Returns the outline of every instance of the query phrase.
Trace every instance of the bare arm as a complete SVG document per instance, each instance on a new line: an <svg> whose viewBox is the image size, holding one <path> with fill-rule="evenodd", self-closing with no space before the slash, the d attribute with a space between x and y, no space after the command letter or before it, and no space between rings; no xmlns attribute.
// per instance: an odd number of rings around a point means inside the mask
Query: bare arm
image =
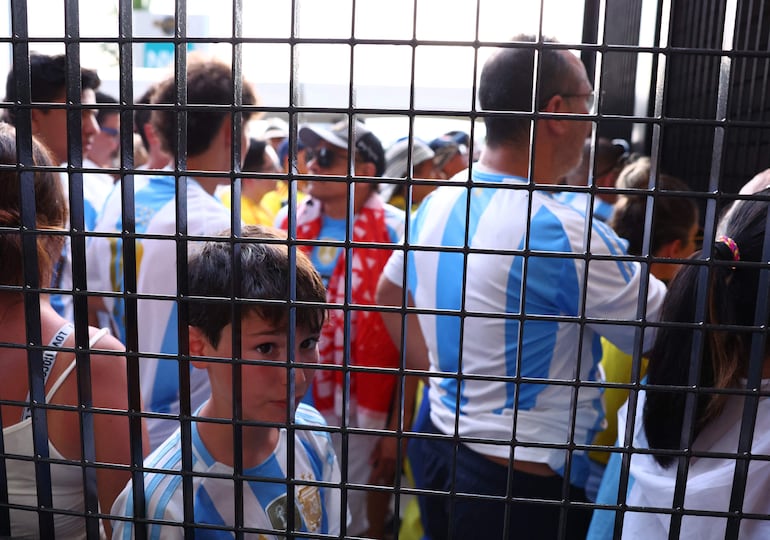
<svg viewBox="0 0 770 540"><path fill-rule="evenodd" d="M410 314L406 316L406 346L404 352L406 369L429 370L428 353L424 338L417 315ZM379 281L376 293L376 304L384 306L403 307L403 291L402 287L392 282L383 275ZM402 314L381 312L381 315L390 336L397 348L400 349L402 344ZM408 306L413 307L414 303L410 293L408 296Z"/></svg>
<svg viewBox="0 0 770 540"><path fill-rule="evenodd" d="M124 411L128 411L128 386L125 357L120 356L93 355L91 371L94 407ZM95 447L96 459L100 462L127 465L131 464L129 420L126 414L98 414L94 414ZM118 495L130 479L130 472L126 470L98 468L97 473L97 481L101 512L108 513ZM124 351L123 347L118 340L110 336L106 336L99 341L95 348L117 351ZM149 450L149 440L144 422L142 422L141 436L143 453L145 458ZM104 524L109 537L109 521L105 520Z"/></svg>

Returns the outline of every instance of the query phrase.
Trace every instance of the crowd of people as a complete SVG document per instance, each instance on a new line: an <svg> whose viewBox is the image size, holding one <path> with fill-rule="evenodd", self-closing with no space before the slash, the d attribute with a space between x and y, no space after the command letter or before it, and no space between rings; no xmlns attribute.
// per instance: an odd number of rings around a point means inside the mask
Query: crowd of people
<svg viewBox="0 0 770 540"><path fill-rule="evenodd" d="M628 143L592 135L595 92L579 57L559 46L532 48L533 36L516 36L525 46L502 47L483 65L477 93L486 128L483 142L456 130L422 141L412 133L386 147L361 118L299 125L294 134L277 119L256 136L250 123L260 104L256 89L222 61L190 54L185 72L185 107L176 106L179 85L174 75L158 82L136 101L133 126L121 125L123 105L100 91L97 72L81 69L80 136L73 138L67 103L67 57L30 54L30 106L20 106L18 69L8 74L6 119L0 128L0 299L0 410L5 498L0 499L0 537L127 538L145 525L151 538L230 537L278 538L287 535L424 538L658 538L678 529L682 537L719 538L738 530L742 539L770 535L770 506L761 494L770 481L765 373L770 374L770 347L759 330L770 321L770 287L761 270L768 254L770 179L760 174L722 215L717 231L701 237L700 207L686 183L657 170L652 159L631 153ZM120 152L123 140L135 143L127 173ZM394 497L405 484L417 495L409 501Z"/></svg>

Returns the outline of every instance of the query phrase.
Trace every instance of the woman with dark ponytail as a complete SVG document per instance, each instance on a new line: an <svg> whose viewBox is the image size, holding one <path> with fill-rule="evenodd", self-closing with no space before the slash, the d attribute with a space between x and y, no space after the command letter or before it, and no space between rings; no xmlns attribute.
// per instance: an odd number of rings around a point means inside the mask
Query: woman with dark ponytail
<svg viewBox="0 0 770 540"><path fill-rule="evenodd" d="M671 283L661 314L661 326L650 354L647 389L639 394L635 427L634 448L651 448L652 453L635 453L631 459L628 505L664 509L661 513L625 512L622 538L664 538L668 536L677 482L685 481L680 469L687 466L684 506L680 538L725 538L727 517L687 515L686 511L729 512L738 461L724 455L737 453L741 433L753 433L751 454L770 455L770 399L760 396L753 426L743 425L746 395L770 391L770 340L766 339L760 356L752 360L752 345L762 338L759 329L770 322L767 311L756 321L757 305L767 309L770 292L767 283L760 287L761 269L768 261L765 236L768 226L769 189L764 189L756 199L736 202L722 220L708 264L685 264ZM742 508L743 513L770 514L770 460L753 460L749 463ZM770 521L742 519L739 538L770 538ZM706 260L702 252L693 259Z"/></svg>
<svg viewBox="0 0 770 540"><path fill-rule="evenodd" d="M94 449L96 461L110 466L96 466L96 494L101 512L109 512L115 498L130 478L127 466L131 463L128 417L114 413L128 408L126 366L121 343L103 330L89 327L90 362L80 370L73 351L75 344L74 327L53 311L47 294L38 291L41 285L50 283L53 269L62 251L64 225L67 217L67 202L57 174L40 168L52 165L47 152L37 141L32 140L32 163L25 164L36 168L28 177L19 173L15 129L0 122L0 370L0 422L2 429L2 456L6 473L0 487L14 507L9 510L10 522L0 513L0 537L35 538L46 536L45 515L53 515L53 525L57 538L86 538L84 472L81 464L91 459L82 449L81 420L93 419L93 442L84 430L85 445ZM44 351L41 365L29 366L34 354L27 349L28 337L39 333ZM50 484L36 486L37 462L31 459L37 454L46 462L50 458ZM42 379L45 399L32 404L30 382ZM90 403L84 400L78 386L82 375L90 376ZM35 210L34 228L22 227L22 199L27 212ZM38 488L43 495L50 489L53 505L38 516L42 503L38 498ZM35 234L36 254L24 248L23 234ZM36 448L33 442L40 432L47 434L47 446ZM108 532L108 522L93 521L103 538ZM24 265L33 255L36 259L37 269ZM27 328L28 314L33 314L35 328ZM34 373L35 366L43 373ZM25 186L31 188L22 195Z"/></svg>

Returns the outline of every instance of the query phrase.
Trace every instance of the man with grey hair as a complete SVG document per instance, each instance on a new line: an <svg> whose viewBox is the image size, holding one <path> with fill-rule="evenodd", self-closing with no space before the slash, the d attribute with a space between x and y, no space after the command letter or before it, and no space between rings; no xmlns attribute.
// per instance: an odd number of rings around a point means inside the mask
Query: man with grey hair
<svg viewBox="0 0 770 540"><path fill-rule="evenodd" d="M624 254L623 242L607 227L595 221L586 242L585 216L554 199L551 191L537 187L554 185L579 163L584 142L590 130L593 89L580 59L554 42L540 43L532 36L517 36L510 45L499 49L483 67L478 93L487 131L487 146L468 175L475 187L441 186L422 204L410 226L409 253L395 252L385 269L378 288L378 303L402 306L402 276L407 275L408 299L420 310L418 326L408 321L406 367L431 370L427 402L430 412L412 429L435 435L410 441L409 453L419 487L437 493L418 497L427 537L486 538L584 538L592 512L583 507L588 464L585 450L573 446L589 444L602 419L599 388L580 384L594 379L600 355L599 339L602 335L631 353L635 347L636 327L603 321L636 321L638 298L646 277L638 262L611 260L606 256ZM651 276L648 285L647 320L655 320L666 288ZM397 343L401 343L401 315L389 314L386 322ZM454 493L481 495L485 498L453 497Z"/></svg>

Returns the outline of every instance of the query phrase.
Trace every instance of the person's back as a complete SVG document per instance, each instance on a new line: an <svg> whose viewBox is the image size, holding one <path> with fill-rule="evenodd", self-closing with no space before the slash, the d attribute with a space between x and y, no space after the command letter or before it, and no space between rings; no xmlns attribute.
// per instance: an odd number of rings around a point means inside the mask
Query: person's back
<svg viewBox="0 0 770 540"><path fill-rule="evenodd" d="M289 251L279 231L262 227L244 227L237 243L230 237L208 242L188 263L190 297L196 299L189 302L189 348L195 364L209 373L212 395L197 412L190 426L192 467L187 473L192 473L192 514L186 515L181 473L183 449L180 429L170 436L144 463L146 468L162 470L144 473L144 486L150 537L182 538L181 522L208 528L196 530L198 535L220 533L238 526L262 531L263 535L283 535L288 531L334 535L340 534L341 500L339 488L316 483L339 483L340 473L328 433L311 429L325 424L321 415L311 407L299 402L310 381L306 365L318 362L317 339L326 314L323 308L307 305L325 302L325 292L319 276L303 253L297 253L295 263L290 265ZM131 483L114 504L113 514L129 518L134 515ZM250 303L240 305L240 321L234 322L230 293L234 290ZM134 523L115 520L116 538L131 537ZM234 440L236 420L231 419L235 405L239 408L239 437ZM237 499L242 499L242 523L237 523ZM237 469L244 481L240 485L229 480ZM289 299L305 303L305 307L289 308ZM290 504L294 504L294 522L289 525ZM232 260L240 261L238 272L232 267ZM235 369L239 384L233 386ZM292 297L291 278L296 278Z"/></svg>
<svg viewBox="0 0 770 540"><path fill-rule="evenodd" d="M46 536L55 533L60 538L83 538L100 530L101 524L96 518L86 522L85 515L100 511L97 507L86 508L86 499L97 495L100 509L106 512L131 474L125 469L99 466L96 471L96 493L86 493L82 464L92 447L96 462L127 466L131 461L128 417L93 411L93 439L86 437L83 450L80 437L82 414L91 414L81 408L82 399L79 382L73 350L76 344L74 327L53 310L46 295L39 294L39 328L28 328L24 303L38 300L37 293L22 291L22 285L37 272L40 283L46 283L61 252L62 236L45 234L45 231L62 231L66 218L65 196L58 179L51 172L37 172L34 176L34 201L37 212L35 228L44 232L37 239L38 270L22 266L22 244L18 234L7 230L0 237L0 283L4 288L0 293L0 336L3 376L0 381L1 412L8 501L17 507L10 509L10 529L3 531L4 524L0 522L0 533L16 538ZM105 332L89 327L88 349L82 352L88 356L86 376L90 377L91 407L126 411L128 405L125 359L114 354L123 350L121 344ZM21 186L17 171L5 167L0 175L4 187L0 194L0 226L15 230L20 227ZM4 123L0 128L0 161L4 166L16 164L15 131ZM24 337L40 331L40 344L46 347L37 366ZM35 167L50 167L50 160L34 139L31 147ZM50 484L43 481L46 475L31 458L36 456L58 460L50 465ZM40 369L42 386L29 391L30 369ZM51 497L51 513L45 512L41 527L39 513L48 493ZM31 401L57 406L44 411L36 405L23 406L11 403ZM47 433L43 447L37 435Z"/></svg>
<svg viewBox="0 0 770 540"><path fill-rule="evenodd" d="M152 176L146 189L150 195L146 205L136 209L138 217L145 212L151 213L144 232L153 238L146 238L138 255L137 293L154 296L158 299L140 299L137 303L137 314L139 351L144 355L140 364L141 387L145 408L151 412L171 414L166 418L154 418L148 421L152 449L156 447L179 426L180 399L180 376L179 363L174 355L178 354L177 293L178 242L188 242L178 237L178 232L195 237L213 236L231 225L231 214L213 195L217 186L230 181L229 172L232 168L232 146L241 142L232 139L234 116L227 107L233 103L231 66L215 60L190 59L186 82L188 104L209 104L211 109L187 111L186 170L207 172L198 176ZM151 122L165 150L172 155L177 155L177 113L169 108L160 108L152 112ZM190 401L194 409L208 396L209 390L205 372L190 368ZM176 99L176 80L171 77L160 83L152 101L159 104L174 103ZM242 101L244 105L252 105L257 101L249 83L244 83ZM240 120L245 123L250 116L244 111ZM195 244L191 242L185 250L193 250ZM178 189L185 184L187 189Z"/></svg>
<svg viewBox="0 0 770 540"><path fill-rule="evenodd" d="M442 538L447 536L500 538L507 528L509 538L555 538L562 518L566 519L567 538L583 538L591 513L576 505L565 509L549 504L468 500L451 497L457 492L553 501L585 502L586 456L581 449L565 449L558 445L587 444L601 417L598 387L563 387L562 381L592 381L599 356L599 335L607 335L630 351L635 327L621 324L601 325L598 320L635 321L643 276L639 264L611 259L624 253L622 241L606 226L594 220L587 235L585 215L555 200L550 189L538 190L538 184L552 186L577 165L590 125L582 116L591 113L593 93L583 65L572 53L545 45L534 51L530 46L500 48L482 69L478 95L486 126L486 147L468 175L475 186L441 186L419 208L410 228L406 269L409 296L422 312L419 317L432 373L429 392L430 417L418 430L444 436L411 441L410 459L421 471L418 487L441 492L443 497L419 497L427 536ZM403 303L404 252L396 252L387 265L377 298L390 306ZM665 289L654 278L649 283L647 320L654 320ZM533 101L544 115L533 120L494 111L532 111ZM409 357L407 367L423 367L421 359ZM514 41L537 42L533 36L518 36Z"/></svg>

